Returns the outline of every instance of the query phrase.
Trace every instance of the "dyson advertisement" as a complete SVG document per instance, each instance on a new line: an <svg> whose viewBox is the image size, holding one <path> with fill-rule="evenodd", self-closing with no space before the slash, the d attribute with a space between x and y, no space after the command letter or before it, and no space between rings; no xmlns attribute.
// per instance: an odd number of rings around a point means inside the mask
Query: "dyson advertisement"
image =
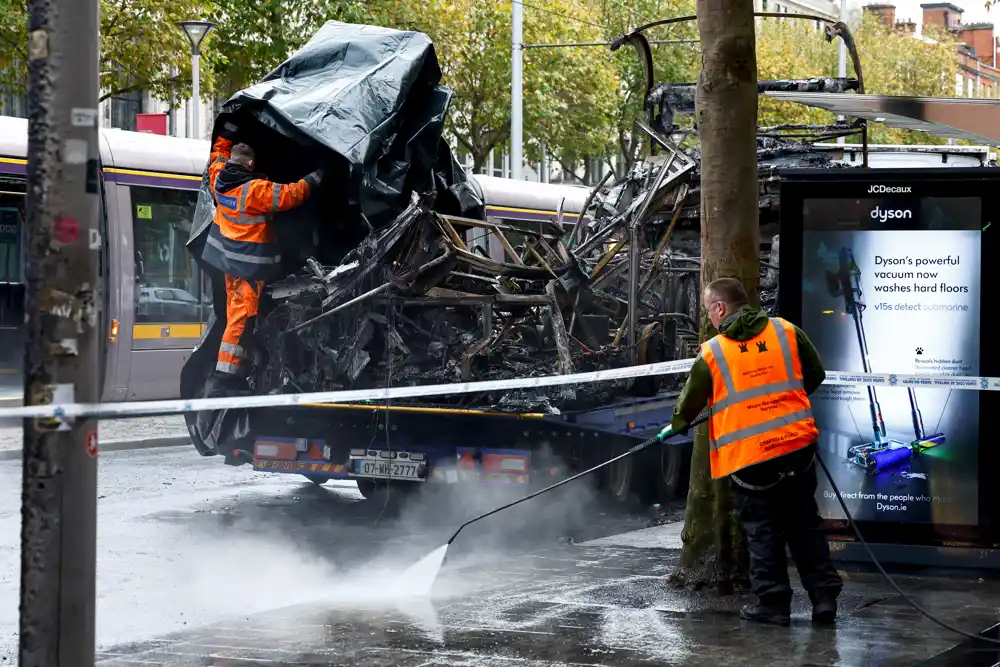
<svg viewBox="0 0 1000 667"><path fill-rule="evenodd" d="M826 368L839 371L966 376L980 375L979 338L981 314L981 200L977 197L940 197L898 196L872 188L870 198L806 199L803 203L803 262L802 327L815 344ZM865 521L975 525L978 521L978 486L979 392L925 387L877 387L824 385L812 395L813 412L820 430L819 448L855 518ZM827 481L821 475L818 501L824 519L843 519L843 514Z"/></svg>

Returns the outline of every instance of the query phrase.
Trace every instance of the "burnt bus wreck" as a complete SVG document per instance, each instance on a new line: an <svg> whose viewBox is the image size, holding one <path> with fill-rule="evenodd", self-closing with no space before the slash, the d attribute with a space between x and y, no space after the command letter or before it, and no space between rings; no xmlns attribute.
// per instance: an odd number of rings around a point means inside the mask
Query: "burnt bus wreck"
<svg viewBox="0 0 1000 667"><path fill-rule="evenodd" d="M680 147L695 130L682 130L674 119L693 111L692 84L654 84L645 26L618 41L633 46L646 66L647 119L636 127L649 141L651 153L620 180L605 176L579 213L532 225L486 217L483 194L456 163L441 136L451 93L443 84L431 41L421 34L329 22L303 49L254 86L231 98L216 121L216 133L230 119L244 129L258 156L258 169L276 181L290 181L323 164L338 175L302 208L275 216L285 277L266 286L252 338L246 393L289 393L466 382L573 373L688 358L697 353L699 320L699 163L697 151ZM683 375L433 397L389 405L333 405L255 410L233 409L187 416L197 451L258 469L303 474L319 484L330 478L354 478L366 497L392 485L408 490L427 480L526 483L551 455L570 467L604 460L668 421ZM864 122L760 128L758 143L761 237L761 300L773 312L777 298L778 169L790 166L834 166L829 154L812 147L815 141L865 132ZM626 459L603 480L614 495L672 496L683 479L685 449L675 446L654 454L649 466ZM183 397L204 396L226 321L222 276L214 274L215 319L181 374ZM760 81L760 91L864 92L857 79ZM197 260L214 212L206 178L188 247ZM857 56L844 26L828 28L827 39L845 35L857 68ZM639 469L654 469L653 479L638 480Z"/></svg>

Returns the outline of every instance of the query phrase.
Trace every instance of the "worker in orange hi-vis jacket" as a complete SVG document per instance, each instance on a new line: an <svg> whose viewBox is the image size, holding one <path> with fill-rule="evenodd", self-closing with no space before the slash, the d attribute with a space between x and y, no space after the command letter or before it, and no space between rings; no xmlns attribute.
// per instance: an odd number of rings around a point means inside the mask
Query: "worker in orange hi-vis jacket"
<svg viewBox="0 0 1000 667"><path fill-rule="evenodd" d="M281 253L276 243L271 221L273 214L300 206L314 192L324 179L323 170L316 170L297 182L285 184L269 181L265 176L254 172L255 152L245 143L234 143L237 127L227 122L213 146L209 166L209 183L217 205L213 223L203 251L203 261L225 274L227 322L218 354L214 384L228 391L237 391L245 381L247 352L247 342L244 336L257 314L262 290L266 280L273 278L281 262Z"/></svg>
<svg viewBox="0 0 1000 667"><path fill-rule="evenodd" d="M743 284L732 278L718 278L704 288L702 306L719 334L703 343L675 407L670 426L682 434L707 405L711 412L708 428L710 472L713 479L729 478L746 538L750 560L750 582L758 602L741 608L741 617L751 621L789 625L792 595L786 558L786 544L813 605L812 620L823 625L835 622L842 581L831 560L827 536L823 533L816 499L815 443L819 434L812 416L809 395L822 385L826 374L816 348L803 331L784 319L772 318L751 305Z"/></svg>

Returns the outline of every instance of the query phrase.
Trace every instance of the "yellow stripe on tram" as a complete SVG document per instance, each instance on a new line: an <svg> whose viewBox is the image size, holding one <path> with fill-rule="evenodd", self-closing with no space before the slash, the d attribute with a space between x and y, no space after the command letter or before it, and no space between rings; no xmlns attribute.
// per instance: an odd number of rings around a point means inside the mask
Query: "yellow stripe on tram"
<svg viewBox="0 0 1000 667"><path fill-rule="evenodd" d="M201 337L205 327L204 323L157 323L153 324L133 324L133 339L138 340L187 338L196 339Z"/></svg>
<svg viewBox="0 0 1000 667"><path fill-rule="evenodd" d="M554 216L558 215L558 211L549 211L537 209L533 209L510 207L490 205L488 204L486 208L490 211L495 211L514 212L550 215ZM570 216L578 216L580 212L567 211L563 211L564 218Z"/></svg>
<svg viewBox="0 0 1000 667"><path fill-rule="evenodd" d="M102 169L106 173L163 178L192 181L201 181L203 176L181 174L162 172L106 167ZM26 165L28 160L19 158L0 157L0 163L22 165Z"/></svg>
<svg viewBox="0 0 1000 667"><path fill-rule="evenodd" d="M162 178L167 178L194 181L202 181L202 176L185 175L181 174L148 171L114 168L106 168L103 170L107 173Z"/></svg>

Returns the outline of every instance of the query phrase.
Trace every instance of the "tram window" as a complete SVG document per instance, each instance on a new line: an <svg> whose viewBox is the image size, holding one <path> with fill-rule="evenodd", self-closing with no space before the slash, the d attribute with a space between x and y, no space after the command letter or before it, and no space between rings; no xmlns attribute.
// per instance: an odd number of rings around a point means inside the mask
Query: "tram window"
<svg viewBox="0 0 1000 667"><path fill-rule="evenodd" d="M201 302L199 302L201 275L185 247L188 239L197 199L197 192L162 188L132 186L130 190L134 233L136 290L135 321L160 323L191 322L203 322Z"/></svg>
<svg viewBox="0 0 1000 667"><path fill-rule="evenodd" d="M526 245L529 235L518 232L510 231L506 231L504 234L512 248L517 252L523 256L526 251ZM523 220L503 219L500 222L506 225L528 231L543 232L543 226L541 222L528 220ZM508 256L506 262L513 262L513 259ZM505 256L509 254L505 252Z"/></svg>

